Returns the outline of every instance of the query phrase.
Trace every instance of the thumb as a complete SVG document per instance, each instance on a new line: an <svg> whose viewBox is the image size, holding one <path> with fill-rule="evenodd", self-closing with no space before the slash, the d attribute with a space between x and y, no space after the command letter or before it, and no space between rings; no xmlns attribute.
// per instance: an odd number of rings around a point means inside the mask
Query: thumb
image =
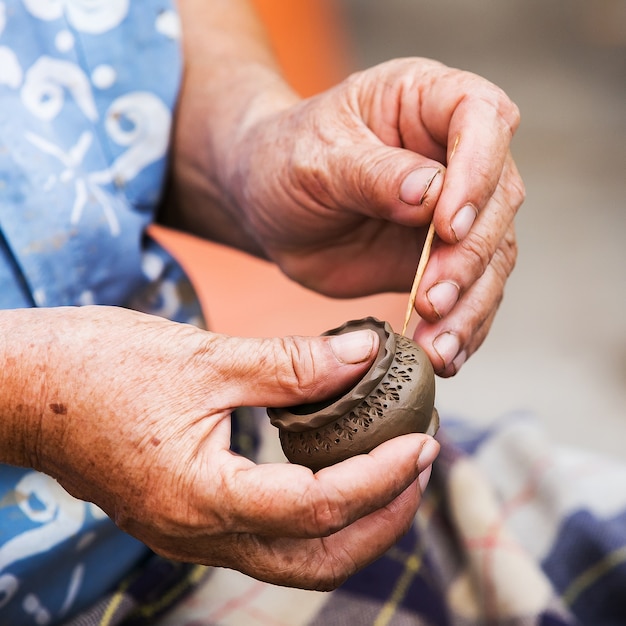
<svg viewBox="0 0 626 626"><path fill-rule="evenodd" d="M287 406L326 399L343 392L355 384L369 369L379 348L379 338L372 330L360 330L333 336L307 337L297 336L255 339L220 336L219 344L212 352L212 369L217 365L219 377L224 384L220 386L227 395L226 403L231 407L244 406Z"/></svg>
<svg viewBox="0 0 626 626"><path fill-rule="evenodd" d="M349 151L340 151L335 163L328 170L336 173L336 191L339 206L347 207L355 211L409 226L421 226L427 224L431 218L442 189L446 168L438 162L406 149L368 143L350 147Z"/></svg>

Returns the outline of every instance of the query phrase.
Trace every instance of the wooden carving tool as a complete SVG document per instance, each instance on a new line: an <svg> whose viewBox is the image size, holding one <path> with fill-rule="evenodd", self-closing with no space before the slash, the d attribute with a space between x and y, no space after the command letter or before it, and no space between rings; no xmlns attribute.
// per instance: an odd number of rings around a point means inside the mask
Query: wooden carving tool
<svg viewBox="0 0 626 626"><path fill-rule="evenodd" d="M426 237L411 290L402 331L402 335L406 334L407 327L413 311L418 288L426 267L429 257L435 233L434 223L431 221Z"/></svg>

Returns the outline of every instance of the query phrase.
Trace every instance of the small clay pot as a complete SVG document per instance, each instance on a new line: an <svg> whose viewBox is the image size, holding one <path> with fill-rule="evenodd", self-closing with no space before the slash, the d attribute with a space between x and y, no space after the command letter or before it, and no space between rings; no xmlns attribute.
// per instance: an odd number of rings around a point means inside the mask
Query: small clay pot
<svg viewBox="0 0 626 626"><path fill-rule="evenodd" d="M434 407L435 379L433 368L426 354L416 343L401 335L395 334L388 323L370 317L360 320L350 321L338 328L328 331L323 335L336 335L367 328L376 332L380 338L378 354L372 366L359 382L342 396L333 398L325 402L306 404L284 408L268 408L268 414L273 425L278 427L282 448L289 461L306 466L315 471L359 454L366 453L385 441L397 436L414 432L423 432L434 436L439 426L438 414Z"/></svg>

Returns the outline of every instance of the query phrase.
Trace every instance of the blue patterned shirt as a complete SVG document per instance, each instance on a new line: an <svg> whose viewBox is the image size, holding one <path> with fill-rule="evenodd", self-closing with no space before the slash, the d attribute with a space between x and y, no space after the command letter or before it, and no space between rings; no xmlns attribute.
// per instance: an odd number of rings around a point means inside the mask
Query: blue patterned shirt
<svg viewBox="0 0 626 626"><path fill-rule="evenodd" d="M171 121L181 75L180 24L173 0L0 0L0 308L94 304L123 305L190 323L201 323L199 305L188 300L188 281L171 256L145 235L146 226L152 221L163 186ZM117 529L98 507L72 498L51 478L30 470L0 465L0 624L43 625L61 622L98 599L147 554L146 547Z"/></svg>

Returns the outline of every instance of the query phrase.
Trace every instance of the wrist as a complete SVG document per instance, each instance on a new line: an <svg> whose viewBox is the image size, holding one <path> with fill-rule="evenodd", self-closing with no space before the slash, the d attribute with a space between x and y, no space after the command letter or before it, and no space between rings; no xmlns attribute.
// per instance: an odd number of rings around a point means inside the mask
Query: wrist
<svg viewBox="0 0 626 626"><path fill-rule="evenodd" d="M173 226L182 216L183 228L224 244L236 247L258 256L265 256L246 215L245 208L251 201L240 184L242 171L250 160L250 153L263 147L249 139L255 136L254 129L262 126L265 120L293 105L299 99L272 68L260 64L248 63L232 69L226 76L203 78L200 68L191 67L182 92L178 109L172 157L172 191L174 195L170 206L176 214ZM201 87L212 81L213 87Z"/></svg>
<svg viewBox="0 0 626 626"><path fill-rule="evenodd" d="M184 36L184 75L175 116L170 189L162 217L166 224L262 256L263 251L247 222L240 198L233 197L232 181L239 161L253 147L245 143L251 129L265 119L297 102L299 98L285 81L262 26L245 1L231 0L209 6L200 0L190 0L180 5Z"/></svg>

